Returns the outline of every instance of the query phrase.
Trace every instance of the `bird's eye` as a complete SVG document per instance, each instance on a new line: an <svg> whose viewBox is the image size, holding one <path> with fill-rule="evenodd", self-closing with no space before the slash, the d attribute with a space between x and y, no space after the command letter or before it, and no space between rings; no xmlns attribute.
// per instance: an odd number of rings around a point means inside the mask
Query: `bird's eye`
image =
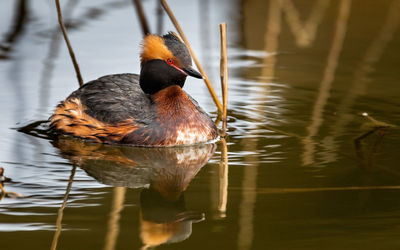
<svg viewBox="0 0 400 250"><path fill-rule="evenodd" d="M173 61L170 57L168 60L167 58L167 62L169 65L173 64Z"/></svg>

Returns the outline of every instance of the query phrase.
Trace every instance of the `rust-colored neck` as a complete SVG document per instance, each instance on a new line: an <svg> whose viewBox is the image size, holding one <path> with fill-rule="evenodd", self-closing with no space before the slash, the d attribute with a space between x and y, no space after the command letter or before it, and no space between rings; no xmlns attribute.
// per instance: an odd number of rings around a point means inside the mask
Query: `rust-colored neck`
<svg viewBox="0 0 400 250"><path fill-rule="evenodd" d="M174 85L161 90L152 96L154 101L157 104L159 116L176 114L182 112L183 110L188 111L195 109L194 105L190 100L186 93L184 92L180 86ZM180 114L183 115L185 114Z"/></svg>

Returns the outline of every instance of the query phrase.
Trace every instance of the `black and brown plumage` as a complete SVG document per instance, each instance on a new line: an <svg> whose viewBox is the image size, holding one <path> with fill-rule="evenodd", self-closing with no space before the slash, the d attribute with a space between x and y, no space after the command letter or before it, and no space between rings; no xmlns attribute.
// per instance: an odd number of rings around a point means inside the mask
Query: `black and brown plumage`
<svg viewBox="0 0 400 250"><path fill-rule="evenodd" d="M146 146L168 146L200 143L215 140L218 136L217 128L211 119L187 93L182 90L187 76L202 78L200 74L192 68L191 58L187 48L177 35L173 33L169 33L163 36L149 35L145 37L142 44L141 63L141 70L140 75L134 74L124 74L108 75L87 83L74 92L56 108L54 113L50 118L52 130L60 134L66 134L85 139L103 143L113 143Z"/></svg>

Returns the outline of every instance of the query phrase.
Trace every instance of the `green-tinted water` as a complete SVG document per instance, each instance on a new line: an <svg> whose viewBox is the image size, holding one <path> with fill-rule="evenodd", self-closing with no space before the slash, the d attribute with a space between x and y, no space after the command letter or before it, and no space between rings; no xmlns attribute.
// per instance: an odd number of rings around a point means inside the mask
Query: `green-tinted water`
<svg viewBox="0 0 400 250"><path fill-rule="evenodd" d="M0 201L0 249L144 249L152 246L161 249L400 249L400 169L399 165L400 129L400 87L400 0L372 1L351 0L329 1L274 0L222 1L169 1L176 15L219 93L219 40L218 23L226 21L228 25L229 89L229 136L227 140L228 167L223 160L225 149L223 142L193 147L173 149L150 149L102 146L67 140L53 141L25 134L13 129L29 122L48 118L56 104L77 87L75 75L63 41L58 31L53 1L15 1L0 2L0 97L1 115L0 164L11 181L3 183L7 191L20 193L24 198L3 197ZM64 15L69 24L69 34L86 81L108 74L126 72L139 72L139 47L141 32L131 1L71 1L63 2ZM188 79L185 89L215 118L215 108L204 85L198 80ZM156 1L142 1L153 32L159 27ZM174 29L164 14L161 27L163 32Z"/></svg>

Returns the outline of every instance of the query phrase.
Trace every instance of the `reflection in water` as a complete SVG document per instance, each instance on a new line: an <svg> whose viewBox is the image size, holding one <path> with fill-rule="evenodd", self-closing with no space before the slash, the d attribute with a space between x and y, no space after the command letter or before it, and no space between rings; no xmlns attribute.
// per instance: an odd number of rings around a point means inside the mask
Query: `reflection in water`
<svg viewBox="0 0 400 250"><path fill-rule="evenodd" d="M14 23L11 30L6 34L4 40L0 42L0 52L4 52L0 54L0 60L8 58L8 57L7 53L11 52L16 41L18 37L22 32L27 21L28 13L27 2L24 0L20 0L17 2L16 0L16 8L14 20Z"/></svg>
<svg viewBox="0 0 400 250"><path fill-rule="evenodd" d="M346 32L348 19L350 12L351 0L341 0L339 10L332 46L329 53L325 70L321 81L317 99L314 105L311 118L311 124L307 128L308 135L303 139L304 147L304 151L302 157L302 165L308 165L314 163L315 146L315 142L313 142L313 138L317 135L323 122L323 114L330 95L331 86L333 82L336 69L338 65L339 58ZM334 161L334 156L331 156L329 160Z"/></svg>
<svg viewBox="0 0 400 250"><path fill-rule="evenodd" d="M63 213L65 208L67 204L68 199L72 185L76 170L76 166L74 163L72 168L70 176L62 204L58 211L57 219L56 224L56 228L57 228L53 237L52 243L51 246L51 250L55 250L57 248L58 240L62 230L62 225Z"/></svg>
<svg viewBox="0 0 400 250"><path fill-rule="evenodd" d="M364 56L355 71L354 75L354 79L347 93L339 104L337 109L338 117L331 127L330 135L323 139L324 148L334 153L338 148L337 137L341 136L345 130L346 126L354 119L354 115L350 115L352 106L355 104L357 97L366 93L368 85L368 75L374 71L374 65L380 60L387 45L392 39L394 34L398 29L400 22L400 0L393 0L388 9L387 14L381 29L367 49Z"/></svg>
<svg viewBox="0 0 400 250"><path fill-rule="evenodd" d="M215 144L209 144L180 147L159 147L149 148L143 147L113 146L95 143L91 143L71 138L63 138L53 142L54 146L60 149L62 155L67 158L76 163L90 175L103 184L114 186L122 186L132 188L138 188L168 184L165 188L166 195L171 195L175 192L179 194L185 189L191 180L214 153L215 148Z"/></svg>
<svg viewBox="0 0 400 250"><path fill-rule="evenodd" d="M125 187L115 187L113 193L114 191L113 195L112 208L109 217L107 234L106 234L104 250L110 250L115 249L119 232L119 224L120 214L124 207L124 205L126 189Z"/></svg>
<svg viewBox="0 0 400 250"><path fill-rule="evenodd" d="M183 194L190 182L200 170L208 161L215 151L215 144L207 144L179 147L157 148L129 147L114 146L90 143L70 138L63 138L52 142L60 151L62 155L78 165L97 180L102 183L116 187L114 193L113 207L108 224L108 230L106 238L105 249L114 249L119 230L119 219L123 206L125 191L125 187L134 188L146 188L141 193L140 235L144 245L143 249L162 244L183 241L191 235L193 222L204 220L204 213L187 211L185 205Z"/></svg>
<svg viewBox="0 0 400 250"><path fill-rule="evenodd" d="M237 244L238 244L238 249L244 250L251 249L254 235L254 212L257 195L255 192L251 193L242 192L242 198L239 209L239 228ZM278 0L269 2L268 18L266 18L267 28L264 39L264 43L262 45L265 52L274 53L278 50L279 41L278 40L281 29L281 20L282 0ZM264 57L263 62L264 67L261 70L261 75L259 79L270 81L275 79L276 54ZM243 175L242 188L257 188L258 163L254 165L245 167ZM269 85L265 84L261 90L260 97L264 100L260 103L265 103L270 93ZM257 149L257 140L253 140L246 143L246 150L254 153ZM244 5L245 9L245 19L251 19L252 11L255 7L248 3ZM258 154L247 155L245 161L248 162L259 162ZM265 107L260 105L257 109L257 113L260 117L264 117Z"/></svg>
<svg viewBox="0 0 400 250"><path fill-rule="evenodd" d="M8 59L9 55L17 44L19 38L23 36L27 29L25 28L29 20L28 17L30 13L30 9L26 0L20 0L15 2L15 8L13 21L12 21L9 32L4 35L4 39L0 43L0 59ZM21 76L20 72L24 70L25 62L24 58L20 58L16 57L15 59L11 61L10 68L7 73L7 81L11 82L12 89L15 95L15 100L19 100L19 107L15 104L14 111L14 120L15 122L19 121L20 117L24 115L24 111L26 106L26 97L22 87L24 82ZM15 146L15 156L22 155L24 150L20 147Z"/></svg>
<svg viewBox="0 0 400 250"><path fill-rule="evenodd" d="M61 33L59 27L52 29L51 33L48 53L46 57L44 58L43 63L43 67L39 83L40 86L38 94L39 98L39 103L37 111L37 116L41 116L42 114L46 112L49 106L49 97L50 83L52 79L53 71L55 67L55 61L58 56L60 48L61 43L60 37ZM74 7L77 6L78 0L69 0L63 8L64 9L63 14L66 27L68 27Z"/></svg>
<svg viewBox="0 0 400 250"><path fill-rule="evenodd" d="M44 140L23 135L7 129L22 119L41 119L48 103L57 101L56 95L63 94L66 87L59 84L52 86L53 80L64 82L70 74L54 59L61 56L53 48L62 45L54 31L54 24L43 9L26 1L29 13L35 13L14 43L8 60L1 60L0 71L4 72L3 86L10 88L2 92L4 139L0 140L2 152L0 162L13 182L6 183L6 188L25 194L23 199L4 198L0 204L2 237L9 239L2 242L1 249L42 249L49 246L54 236L53 249L106 249L133 248L242 249L315 249L323 245L330 249L397 249L399 242L397 229L400 207L399 198L398 147L399 129L380 130L355 142L357 157L339 157L339 149L353 154L352 139L359 135L360 120L354 121L356 112L368 112L380 119L398 124L398 101L393 93L396 89L400 17L399 0L370 1L353 1L249 0L229 3L232 9L215 8L221 1L177 2L175 9L189 32L201 34L201 40L194 44L208 63L209 71L217 72L214 55L219 52L211 32L216 20L243 14L241 22L228 22L231 31L243 37L242 41L231 41L232 102L230 146L229 190L227 186L228 167L222 163L218 170L216 164L199 173L199 181L192 181L190 189L185 188L209 156L201 154L191 166L178 165L179 159L191 159L177 147L171 154L144 148L130 149L64 140L54 142L64 156L76 164L75 182L67 182L72 167ZM100 6L94 1L80 1L70 27L83 47L106 53L107 49L129 51L133 44L105 47L96 38L113 20L121 24L136 18L129 1L120 2L117 7L114 0ZM203 219L205 210L191 212L189 207L199 207L214 211L219 210L219 217L210 217L195 228L195 233L191 235L192 223ZM307 146L299 135L306 131L311 147L307 162L320 168L300 167ZM107 70L111 62L104 63L107 67L90 66L94 59L84 48L82 57L88 69ZM144 6L151 24L157 24L154 8L156 1L149 1ZM132 30L122 25L110 34L140 34L140 27ZM347 27L339 32L339 25L347 25L338 10L343 7L349 11ZM41 57L24 52L37 50L42 41L47 41ZM107 188L88 177L82 169L101 182L114 187ZM184 241L183 243L164 247L160 244ZM272 131L265 124L281 128ZM194 89L194 95L201 95L202 90ZM3 13L13 8L0 8ZM73 187L68 198L68 185ZM9 6L23 1L15 0ZM196 8L189 13L188 6ZM19 240L22 233L26 240ZM64 2L71 5L73 0Z"/></svg>
<svg viewBox="0 0 400 250"><path fill-rule="evenodd" d="M321 22L327 8L329 6L330 0L319 0L314 3L309 17L307 21L303 25L299 16L300 16L298 11L291 0L283 0L283 9L286 13L286 20L290 28L292 33L295 37L297 46L302 47L309 47L313 42L315 38L317 29Z"/></svg>
<svg viewBox="0 0 400 250"><path fill-rule="evenodd" d="M218 210L220 214L219 216L222 218L226 217L226 210L228 199L228 152L227 143L225 139L226 138L221 138L222 149L221 150L221 157L219 173L219 193Z"/></svg>
<svg viewBox="0 0 400 250"><path fill-rule="evenodd" d="M180 242L188 238L192 232L192 224L201 221L205 218L203 213L191 211L187 211L183 195L179 193L179 196L173 195L164 196L166 192L150 187L150 189L145 189L141 192L140 203L141 207L140 220L140 236L144 245L142 249L146 249L152 247L167 243L175 243Z"/></svg>
<svg viewBox="0 0 400 250"><path fill-rule="evenodd" d="M367 123L363 126L367 128L367 131L359 136L354 140L354 144L357 156L360 160L361 166L367 170L371 171L375 164L375 158L378 146L382 140L387 130L393 126L386 124L373 124ZM370 138L368 137L377 137L372 140L371 146L367 147L368 143L363 143Z"/></svg>
<svg viewBox="0 0 400 250"><path fill-rule="evenodd" d="M254 233L254 211L256 202L257 194L256 192L249 193L245 192L246 188L250 188L255 189L257 186L258 164L250 166L246 166L244 170L242 185L242 190L241 194L242 198L239 209L239 225L240 227L238 235L238 249L244 250L251 249L253 241ZM252 154L247 156L246 157L246 162L258 162L259 159L257 154ZM257 141L252 141L247 143L247 150L254 152L255 149L256 151Z"/></svg>
<svg viewBox="0 0 400 250"><path fill-rule="evenodd" d="M281 19L282 1L278 0L279 1L270 1L269 8L267 23L267 32L265 33L264 44L264 50L269 53L275 53L278 49L278 40L281 29ZM271 80L275 78L276 55L271 55L273 56L268 56L264 57L263 62L264 67L262 69L261 76L263 80Z"/></svg>

